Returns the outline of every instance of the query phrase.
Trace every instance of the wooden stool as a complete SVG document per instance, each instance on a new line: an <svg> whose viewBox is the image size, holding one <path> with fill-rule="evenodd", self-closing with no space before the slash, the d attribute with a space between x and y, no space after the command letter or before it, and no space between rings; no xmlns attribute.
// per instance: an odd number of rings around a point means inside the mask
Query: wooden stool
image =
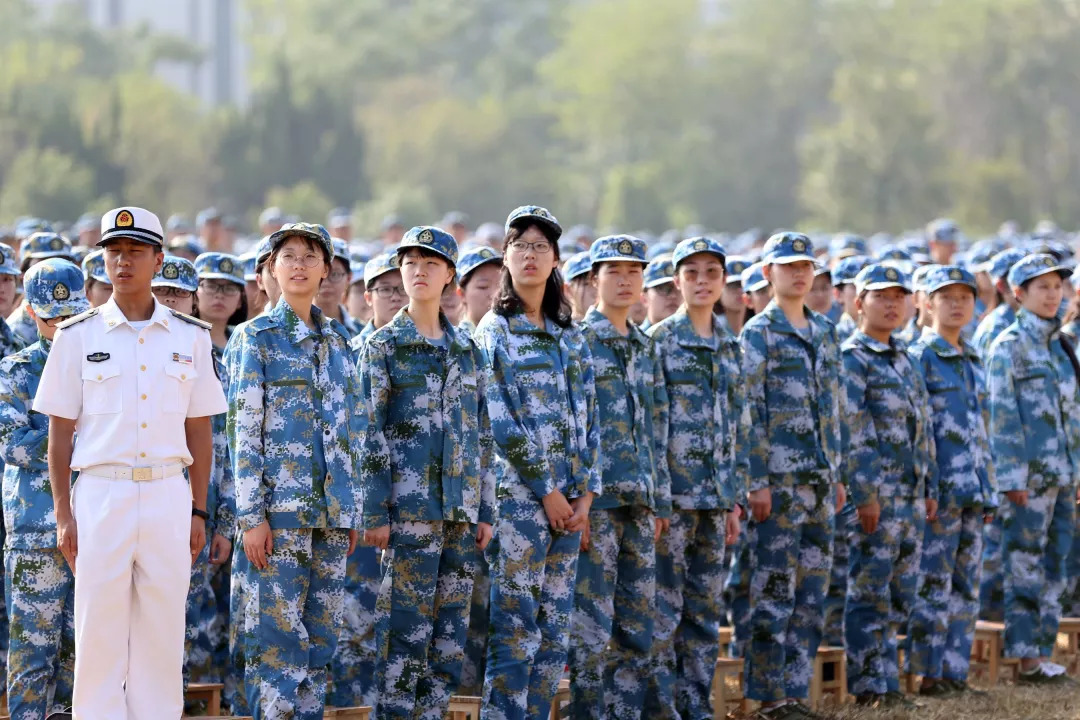
<svg viewBox="0 0 1080 720"><path fill-rule="evenodd" d="M920 677L912 673L905 673L904 668L909 652L906 635L897 634L897 659L899 680L901 685L905 692L913 694L917 693L920 685Z"/></svg>
<svg viewBox="0 0 1080 720"><path fill-rule="evenodd" d="M1073 675L1080 675L1080 618L1073 617L1059 619L1058 640L1055 650L1055 656L1062 661L1069 673Z"/></svg>
<svg viewBox="0 0 1080 720"><path fill-rule="evenodd" d="M357 706L353 707L325 707L323 718L332 718L335 720L368 720L372 711L372 706Z"/></svg>
<svg viewBox="0 0 1080 720"><path fill-rule="evenodd" d="M712 687L713 720L723 720L731 710L744 714L747 712L749 704L743 693L743 672L745 664L743 658L735 658L719 657L715 666ZM734 680L733 687L728 685L729 678Z"/></svg>
<svg viewBox="0 0 1080 720"><path fill-rule="evenodd" d="M1000 670L1002 666L1002 657L1004 624L979 620L976 624L972 649L972 655L970 669L970 674L973 678L985 675L987 685L992 687L999 683Z"/></svg>
<svg viewBox="0 0 1080 720"><path fill-rule="evenodd" d="M206 702L206 711L208 716L220 716L221 710L221 695L224 685L220 683L189 683L185 696L185 701L190 702Z"/></svg>
<svg viewBox="0 0 1080 720"><path fill-rule="evenodd" d="M480 720L480 714L482 703L482 698L470 696L452 696L450 702L448 710L445 716L446 720Z"/></svg>
<svg viewBox="0 0 1080 720"><path fill-rule="evenodd" d="M847 699L846 676L846 651L841 647L822 646L818 649L815 659L814 669L810 687L810 704L812 709L817 710L822 709L825 697L830 696L834 705L838 707L846 703ZM824 670L828 665L832 665L832 679L824 681Z"/></svg>
<svg viewBox="0 0 1080 720"><path fill-rule="evenodd" d="M569 704L570 700L570 684L568 678L562 678L552 702L550 714L550 720L561 720L566 717L564 710Z"/></svg>
<svg viewBox="0 0 1080 720"><path fill-rule="evenodd" d="M733 628L728 626L721 626L719 629L719 653L720 657L725 657L729 655L729 650L730 646L733 641Z"/></svg>

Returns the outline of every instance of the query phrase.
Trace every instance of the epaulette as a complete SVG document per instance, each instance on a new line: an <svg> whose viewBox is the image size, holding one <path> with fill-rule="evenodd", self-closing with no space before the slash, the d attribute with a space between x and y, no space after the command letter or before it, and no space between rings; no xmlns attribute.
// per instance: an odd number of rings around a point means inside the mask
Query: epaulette
<svg viewBox="0 0 1080 720"><path fill-rule="evenodd" d="M96 315L99 313L99 308L93 308L84 312L74 316L58 324L56 329L63 329L75 325Z"/></svg>
<svg viewBox="0 0 1080 720"><path fill-rule="evenodd" d="M169 309L172 315L184 321L207 330L212 330L212 324L184 313L179 312L173 309Z"/></svg>

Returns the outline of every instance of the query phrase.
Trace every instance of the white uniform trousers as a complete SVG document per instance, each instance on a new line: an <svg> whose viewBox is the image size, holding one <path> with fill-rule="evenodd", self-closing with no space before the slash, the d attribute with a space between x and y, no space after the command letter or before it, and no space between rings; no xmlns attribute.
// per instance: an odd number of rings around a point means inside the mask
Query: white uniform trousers
<svg viewBox="0 0 1080 720"><path fill-rule="evenodd" d="M146 482L109 479L81 474L74 487L73 501L78 543L75 579L75 669L73 706L75 720L179 720L183 709L182 669L185 627L185 606L191 567L189 544L191 517L191 491L183 474Z"/></svg>

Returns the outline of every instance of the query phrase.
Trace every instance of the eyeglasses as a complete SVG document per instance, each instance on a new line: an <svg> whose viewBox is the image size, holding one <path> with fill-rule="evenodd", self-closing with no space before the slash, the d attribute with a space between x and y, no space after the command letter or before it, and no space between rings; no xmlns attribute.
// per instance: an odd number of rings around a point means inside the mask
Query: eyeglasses
<svg viewBox="0 0 1080 720"><path fill-rule="evenodd" d="M186 299L191 298L193 294L191 291L174 287L156 287L151 289L155 295L159 297L175 297L181 299Z"/></svg>
<svg viewBox="0 0 1080 720"><path fill-rule="evenodd" d="M519 240L514 240L509 245L509 250L519 254L523 254L530 250L537 254L542 255L552 251L553 245L547 241L542 241L530 242Z"/></svg>
<svg viewBox="0 0 1080 720"><path fill-rule="evenodd" d="M339 282L347 277L351 275L351 273L345 271L337 270L329 273L328 278L331 282Z"/></svg>
<svg viewBox="0 0 1080 720"><path fill-rule="evenodd" d="M239 285L230 282L222 283L209 283L199 282L199 290L210 295L221 295L227 297L234 297L239 295L242 289Z"/></svg>
<svg viewBox="0 0 1080 720"><path fill-rule="evenodd" d="M316 266L324 259L319 255L315 253L308 253L302 256L298 256L290 252L285 252L280 254L276 257L276 261L282 264L293 266L302 265L303 267L312 268Z"/></svg>
<svg viewBox="0 0 1080 720"><path fill-rule="evenodd" d="M395 296L404 297L406 296L403 286L381 286L371 288L371 292L375 293L379 297L385 299L391 298Z"/></svg>
<svg viewBox="0 0 1080 720"><path fill-rule="evenodd" d="M647 289L650 291L664 297L668 297L676 293L676 289L673 283L664 283Z"/></svg>

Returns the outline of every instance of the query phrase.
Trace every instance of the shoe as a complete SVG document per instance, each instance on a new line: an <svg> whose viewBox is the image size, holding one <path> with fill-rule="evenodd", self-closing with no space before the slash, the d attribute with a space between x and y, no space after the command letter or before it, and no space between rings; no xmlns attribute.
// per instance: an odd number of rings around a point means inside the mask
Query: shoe
<svg viewBox="0 0 1080 720"><path fill-rule="evenodd" d="M874 693L864 693L855 696L855 705L862 707L873 708L884 707L885 695L881 695Z"/></svg>
<svg viewBox="0 0 1080 720"><path fill-rule="evenodd" d="M983 690L977 689L971 686L966 681L946 679L941 682L948 684L954 691L958 695L966 695L979 698L988 697L989 693Z"/></svg>
<svg viewBox="0 0 1080 720"><path fill-rule="evenodd" d="M1062 673L1062 674L1053 675L1049 684L1058 686L1069 687L1076 687L1080 686L1080 682L1066 674Z"/></svg>
<svg viewBox="0 0 1080 720"><path fill-rule="evenodd" d="M888 691L883 698L882 706L886 707L907 710L914 710L923 707L918 703L913 701L905 696L902 692L896 691Z"/></svg>
<svg viewBox="0 0 1080 720"><path fill-rule="evenodd" d="M806 717L800 712L795 703L787 703L769 708L763 708L759 710L752 716L754 720L806 720Z"/></svg>
<svg viewBox="0 0 1080 720"><path fill-rule="evenodd" d="M930 686L925 685L921 686L918 692L920 697L939 699L947 698L956 696L959 692L952 682L946 679L939 679Z"/></svg>
<svg viewBox="0 0 1080 720"><path fill-rule="evenodd" d="M825 716L817 713L801 702L797 701L791 704L801 715L804 720L825 720Z"/></svg>
<svg viewBox="0 0 1080 720"><path fill-rule="evenodd" d="M1021 671L1018 676L1017 684L1021 686L1041 686L1059 684L1058 676L1051 675L1039 664L1033 671L1027 672Z"/></svg>

